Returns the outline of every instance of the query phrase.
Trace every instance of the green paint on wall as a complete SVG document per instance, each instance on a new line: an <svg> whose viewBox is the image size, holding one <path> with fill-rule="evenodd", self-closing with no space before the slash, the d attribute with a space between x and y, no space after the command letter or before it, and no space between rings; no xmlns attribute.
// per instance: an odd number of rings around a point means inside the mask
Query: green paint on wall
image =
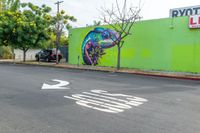
<svg viewBox="0 0 200 133"><path fill-rule="evenodd" d="M182 44L184 45L176 46L173 48L172 59L172 69L176 71L188 71L194 68L194 56L193 51L194 53L194 49L193 45L189 44L191 45L186 45Z"/></svg>
<svg viewBox="0 0 200 133"><path fill-rule="evenodd" d="M142 69L149 70L179 71L184 72L200 72L200 29L192 29L192 30L188 28L188 17L180 17L176 18L171 18L154 20L142 21L136 23L132 29L132 35L126 38L124 46L122 47L121 60L121 67ZM69 43L69 64L78 64L78 56L80 56L80 63L83 64L81 49L82 43L85 37L89 31L94 29L94 27L89 27L85 28L78 28L70 30ZM105 50L105 54L100 61L100 66L111 66L115 67L117 63L117 46ZM107 25L102 27L108 27Z"/></svg>

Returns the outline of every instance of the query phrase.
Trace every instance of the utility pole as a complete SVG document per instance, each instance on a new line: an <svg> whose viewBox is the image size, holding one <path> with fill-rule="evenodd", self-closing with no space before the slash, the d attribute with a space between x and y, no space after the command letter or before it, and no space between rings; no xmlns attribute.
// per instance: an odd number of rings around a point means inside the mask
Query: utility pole
<svg viewBox="0 0 200 133"><path fill-rule="evenodd" d="M59 19L56 26L56 64L60 63L59 62L58 55L58 51L60 40L61 35L62 31L60 21L59 23ZM57 6L57 17L59 15L60 11L60 4L64 2L65 1L58 1L55 3Z"/></svg>

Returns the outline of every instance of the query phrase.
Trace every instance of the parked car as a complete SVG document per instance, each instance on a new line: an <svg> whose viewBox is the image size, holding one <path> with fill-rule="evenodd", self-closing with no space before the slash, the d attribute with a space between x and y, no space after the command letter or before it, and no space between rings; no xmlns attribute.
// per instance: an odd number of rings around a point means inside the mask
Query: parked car
<svg viewBox="0 0 200 133"><path fill-rule="evenodd" d="M49 62L57 60L56 59L56 50L54 49L48 49L44 50L39 51L41 52L36 53L35 58L36 58L36 62L37 61L43 60ZM59 50L58 52L58 60L59 62L62 58L63 57L61 53L60 52Z"/></svg>

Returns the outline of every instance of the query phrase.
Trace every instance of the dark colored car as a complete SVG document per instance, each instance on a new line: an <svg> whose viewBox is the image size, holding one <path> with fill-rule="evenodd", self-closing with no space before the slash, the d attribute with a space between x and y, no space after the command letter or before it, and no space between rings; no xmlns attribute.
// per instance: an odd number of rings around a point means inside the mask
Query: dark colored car
<svg viewBox="0 0 200 133"><path fill-rule="evenodd" d="M35 58L36 58L36 62L37 61L43 60L48 62L53 61L57 60L56 59L56 50L48 49L46 50L41 50L40 52L36 53ZM61 55L59 50L58 53L58 60L59 62L62 58L62 53Z"/></svg>

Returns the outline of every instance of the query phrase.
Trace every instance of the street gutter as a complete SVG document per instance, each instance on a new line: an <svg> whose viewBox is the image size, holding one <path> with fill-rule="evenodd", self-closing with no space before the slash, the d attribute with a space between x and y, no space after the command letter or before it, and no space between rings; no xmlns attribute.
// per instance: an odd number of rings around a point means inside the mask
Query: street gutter
<svg viewBox="0 0 200 133"><path fill-rule="evenodd" d="M131 69L122 68L119 70L115 69L117 68L109 67L102 67L96 66L74 65L64 63L58 64L54 63L36 62L14 62L11 60L7 61L3 60L4 61L0 60L1 65L2 64L6 64L31 65L35 66L52 67L60 68L71 69L83 70L92 71L100 71L105 72L122 73L134 74L138 75L151 76L161 77L168 78L185 79L190 80L200 80L200 74L192 73L178 72L174 72L156 71L143 70Z"/></svg>

